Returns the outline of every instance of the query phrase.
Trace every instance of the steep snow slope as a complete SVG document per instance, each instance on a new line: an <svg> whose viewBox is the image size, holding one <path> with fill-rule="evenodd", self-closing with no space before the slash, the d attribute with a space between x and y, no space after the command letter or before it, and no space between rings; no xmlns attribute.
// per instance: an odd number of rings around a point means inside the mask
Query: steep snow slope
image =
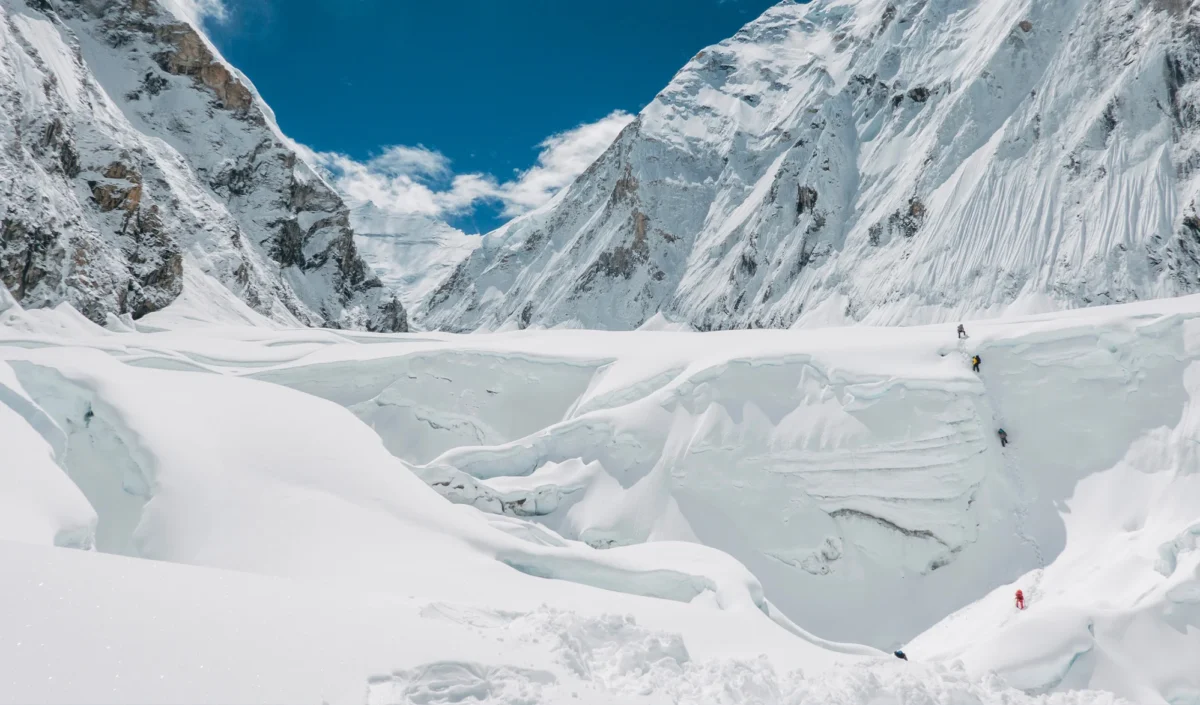
<svg viewBox="0 0 1200 705"><path fill-rule="evenodd" d="M649 702L1020 702L987 674L992 671L1047 702L1103 702L1102 696L1062 693L1096 687L1140 703L1186 703L1200 691L1195 665L1200 656L1197 412L1200 297L969 325L970 340L957 342L952 326L690 333L529 332L482 336L376 334L201 323L190 309L171 306L122 329L101 330L67 308L0 313L0 353L11 370L1 421L43 438L57 462L33 464L37 513L19 540L87 546L89 519L55 473L67 473L96 512L94 544L103 552L260 573L337 592L336 605L365 590L405 597L480 631L484 645L522 634L512 658L394 652L396 674L371 680L369 702L417 702L440 687L485 693L483 702L560 702L580 679L598 694L641 694ZM37 621L5 614L21 640L65 646L50 608ZM346 687L380 668L377 656L345 656L326 678ZM352 639L360 616L332 608L312 617L312 629ZM87 585L125 564L71 558L52 563ZM20 653L19 694L56 672L55 662ZM282 693L316 692L317 673L238 699L279 701ZM900 670L872 651L823 639L905 647L914 661ZM515 669L547 670L555 683L517 678L525 696L505 691ZM315 636L294 645L303 664L331 657ZM55 604L59 593L34 591L32 582L8 604ZM244 684L184 670L214 694ZM156 653L125 630L120 638L144 665ZM116 628L81 606L78 617L105 636ZM407 624L413 615L394 605L381 609L380 620ZM122 693L174 693L134 678ZM1030 610L1018 613L1010 601L1017 586L1030 596ZM194 597L207 613L236 598ZM216 625L173 628L202 641ZM1001 450L993 433L1004 426L1014 443ZM984 357L980 376L968 370L971 351ZM261 589L239 580L219 595ZM635 614L636 626L604 616ZM779 675L801 664L805 677ZM274 660L251 659L276 674ZM442 628L419 620L412 630Z"/></svg>
<svg viewBox="0 0 1200 705"><path fill-rule="evenodd" d="M386 288L398 293L406 307L411 309L430 294L465 259L481 244L483 238L468 235L441 221L417 214L396 214L384 212L369 202L351 209L351 223L355 232L355 242L364 259L374 268Z"/></svg>
<svg viewBox="0 0 1200 705"><path fill-rule="evenodd" d="M155 0L124 0L100 3L77 0L0 0L0 133L7 147L0 154L0 190L6 198L0 217L0 280L26 308L69 302L91 320L103 323L108 315L131 314L134 319L174 301L185 288L189 269L207 275L265 316L284 323L406 331L406 312L359 258L343 201L289 149L269 110L244 77L223 61L206 39Z"/></svg>
<svg viewBox="0 0 1200 705"><path fill-rule="evenodd" d="M660 311L704 330L863 322L875 324L917 323L1111 303L1196 291L1200 278L1200 217L1197 213L1200 67L1200 6L1181 0L816 0L806 4L782 2L727 41L700 52L577 181L550 205L493 233L414 314L428 327L452 330L495 329L507 324L632 329Z"/></svg>

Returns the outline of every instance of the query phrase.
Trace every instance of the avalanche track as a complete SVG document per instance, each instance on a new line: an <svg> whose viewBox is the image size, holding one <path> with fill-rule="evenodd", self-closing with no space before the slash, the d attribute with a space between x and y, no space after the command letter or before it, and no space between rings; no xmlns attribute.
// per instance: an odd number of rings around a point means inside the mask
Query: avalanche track
<svg viewBox="0 0 1200 705"><path fill-rule="evenodd" d="M185 293L178 304L128 325L99 328L68 308L0 313L0 433L15 471L0 474L0 556L20 577L0 589L0 660L13 666L0 700L318 702L611 702L1087 702L1190 703L1200 696L1200 457L1200 297L972 324L961 344L950 326L709 333L544 331L486 335L389 335L244 325L253 315L202 321ZM222 651L229 630L242 634L247 648ZM902 665L884 654L902 644L913 661ZM1031 598L1027 612L1012 609L1018 586ZM965 358L977 352L984 362L978 375ZM996 427L1006 428L1012 443L1001 450Z"/></svg>

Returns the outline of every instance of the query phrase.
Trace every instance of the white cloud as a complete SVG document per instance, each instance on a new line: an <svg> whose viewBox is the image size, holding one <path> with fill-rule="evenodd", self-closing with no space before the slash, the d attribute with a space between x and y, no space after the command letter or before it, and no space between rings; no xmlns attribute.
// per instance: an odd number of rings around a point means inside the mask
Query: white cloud
<svg viewBox="0 0 1200 705"><path fill-rule="evenodd" d="M352 203L371 202L381 209L393 213L409 213L441 218L457 215L467 211L479 200L493 197L498 187L493 178L477 174L452 175L448 160L443 154L421 147L391 146L379 155L365 162L360 162L339 153L323 153L302 149L301 157L326 172L340 192Z"/></svg>
<svg viewBox="0 0 1200 705"><path fill-rule="evenodd" d="M384 174L393 176L406 175L418 177L435 178L443 177L450 174L450 162L444 155L423 146L411 147L398 145L387 148L383 154L370 160L371 168Z"/></svg>
<svg viewBox="0 0 1200 705"><path fill-rule="evenodd" d="M558 191L569 185L608 148L623 128L635 118L625 111L616 111L597 122L585 124L571 130L551 136L539 145L542 149L535 166L519 174L517 180L503 184L501 199L505 203L504 215L516 216L534 209L549 201Z"/></svg>
<svg viewBox="0 0 1200 705"><path fill-rule="evenodd" d="M495 179L489 175L479 174L460 174L453 177L450 189L439 194L443 206L451 213L459 213L471 209L478 201L494 199L498 191L497 183Z"/></svg>
<svg viewBox="0 0 1200 705"><path fill-rule="evenodd" d="M504 216L514 217L539 207L572 182L610 145L622 128L635 118L629 114L619 110L602 119L547 138L539 146L541 150L534 166L503 182L490 175L477 173L454 174L449 159L440 153L421 146L392 146L363 163L338 153L316 152L296 143L292 145L304 160L327 173L336 186L351 203L371 202L384 211L400 214L418 214L444 219L469 212L480 202L502 203Z"/></svg>

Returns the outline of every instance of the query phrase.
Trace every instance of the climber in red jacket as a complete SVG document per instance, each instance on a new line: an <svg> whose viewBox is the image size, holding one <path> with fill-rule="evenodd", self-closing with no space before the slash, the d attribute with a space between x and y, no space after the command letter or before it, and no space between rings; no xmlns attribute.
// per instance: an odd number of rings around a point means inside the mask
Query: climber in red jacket
<svg viewBox="0 0 1200 705"><path fill-rule="evenodd" d="M1015 601L1016 607L1020 610L1025 610L1025 601L1023 591L1020 589L1018 589L1015 594Z"/></svg>

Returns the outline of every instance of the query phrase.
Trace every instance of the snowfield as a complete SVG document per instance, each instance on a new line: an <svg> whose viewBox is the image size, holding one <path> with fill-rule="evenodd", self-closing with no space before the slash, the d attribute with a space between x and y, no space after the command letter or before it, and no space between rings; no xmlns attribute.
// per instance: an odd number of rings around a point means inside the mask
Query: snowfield
<svg viewBox="0 0 1200 705"><path fill-rule="evenodd" d="M1200 348L1200 296L966 325L971 338L957 341L952 326L709 333L548 331L480 335L392 334L285 328L264 319L233 297L214 307L204 277L191 274L179 299L161 312L101 328L67 307L27 311L0 301L0 496L0 702L149 703L827 703L839 704L1200 703ZM1028 596L1026 612L1012 606L1017 587ZM970 371L970 354L982 356L981 374ZM888 655L902 645L909 663Z"/></svg>

